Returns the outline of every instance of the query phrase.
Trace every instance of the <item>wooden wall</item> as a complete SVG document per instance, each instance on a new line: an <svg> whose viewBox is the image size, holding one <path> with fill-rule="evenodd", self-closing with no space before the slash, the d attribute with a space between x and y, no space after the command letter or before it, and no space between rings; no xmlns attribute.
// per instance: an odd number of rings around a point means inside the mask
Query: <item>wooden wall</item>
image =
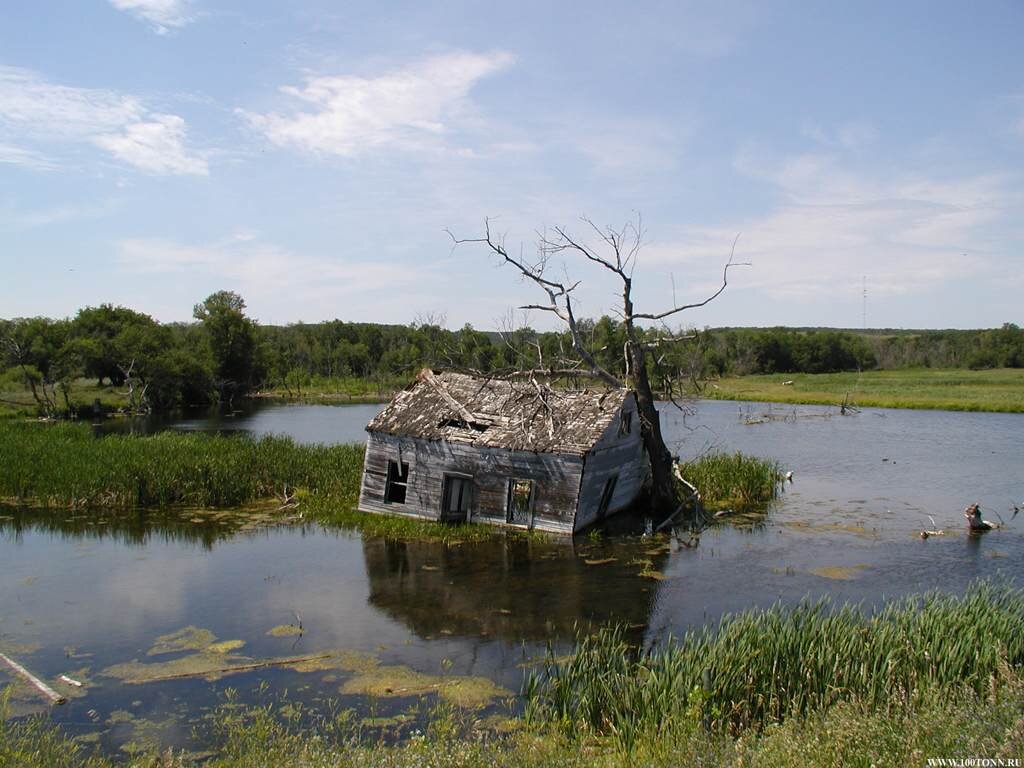
<svg viewBox="0 0 1024 768"><path fill-rule="evenodd" d="M359 507L363 511L412 515L433 519L440 517L444 473L456 473L472 476L475 490L471 506L471 521L505 524L508 483L510 477L535 481L534 528L563 533L573 533L576 505L583 468L583 457L478 447L469 443L430 441L371 432L368 439ZM408 489L405 504L386 503L384 499L388 461L399 461L409 463Z"/></svg>
<svg viewBox="0 0 1024 768"><path fill-rule="evenodd" d="M624 402L623 413L631 413L631 429L628 435L619 435L619 419L614 419L593 449L586 455L574 533L596 522L600 503L605 484L610 477L617 474L618 478L606 517L627 507L635 501L641 490L646 476L647 468L640 431L639 417L634 399L631 394Z"/></svg>

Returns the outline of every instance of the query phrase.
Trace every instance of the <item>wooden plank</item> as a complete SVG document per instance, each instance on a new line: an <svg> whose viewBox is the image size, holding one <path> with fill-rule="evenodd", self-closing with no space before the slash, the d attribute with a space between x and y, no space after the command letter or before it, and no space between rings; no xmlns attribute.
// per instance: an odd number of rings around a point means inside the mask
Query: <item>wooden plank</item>
<svg viewBox="0 0 1024 768"><path fill-rule="evenodd" d="M59 705L66 703L66 698L57 692L33 674L20 664L4 654L0 652L0 661L2 661L11 669L27 681L39 692L53 703Z"/></svg>

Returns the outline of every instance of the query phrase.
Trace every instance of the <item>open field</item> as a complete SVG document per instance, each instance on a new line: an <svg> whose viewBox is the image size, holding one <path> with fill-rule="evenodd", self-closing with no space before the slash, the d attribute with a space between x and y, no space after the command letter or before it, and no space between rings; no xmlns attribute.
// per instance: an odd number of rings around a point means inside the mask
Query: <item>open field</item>
<svg viewBox="0 0 1024 768"><path fill-rule="evenodd" d="M859 407L875 407L1004 412L1024 412L1024 369L998 369L974 371L961 369L910 369L826 374L775 374L725 378L709 383L700 396L710 399L832 405L839 406L849 393L849 404Z"/></svg>

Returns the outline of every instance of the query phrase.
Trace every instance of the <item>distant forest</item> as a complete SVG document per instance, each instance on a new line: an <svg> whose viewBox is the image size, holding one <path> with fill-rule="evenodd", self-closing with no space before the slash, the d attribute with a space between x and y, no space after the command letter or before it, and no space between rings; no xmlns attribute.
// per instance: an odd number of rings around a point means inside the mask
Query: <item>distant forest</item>
<svg viewBox="0 0 1024 768"><path fill-rule="evenodd" d="M519 328L505 333L479 331L468 325L452 331L430 322L396 325L333 321L282 326L260 325L246 315L243 298L227 291L214 294L194 308L195 322L161 324L143 313L110 305L82 308L73 319L21 318L0 321L0 381L9 389L16 385L30 391L42 410L53 413L71 409L70 391L82 377L126 389L133 411L165 411L179 406L229 402L258 390L277 389L296 394L329 380L371 381L378 393L403 384L425 365L495 374L533 368L561 368L572 347L567 334ZM711 378L734 375L799 372L818 373L875 369L1024 367L1024 330L1010 322L995 330L844 330L809 328L713 328L687 331L685 340L651 346L651 381L666 393L683 382L693 386ZM587 345L604 368L623 375L623 326L611 317L583 322ZM652 341L664 334L649 330Z"/></svg>

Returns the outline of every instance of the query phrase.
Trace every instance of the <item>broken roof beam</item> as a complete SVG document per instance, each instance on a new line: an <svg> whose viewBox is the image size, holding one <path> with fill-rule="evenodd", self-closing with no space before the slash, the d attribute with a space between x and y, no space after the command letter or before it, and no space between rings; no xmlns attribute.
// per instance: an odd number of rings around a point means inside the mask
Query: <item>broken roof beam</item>
<svg viewBox="0 0 1024 768"><path fill-rule="evenodd" d="M474 422L481 422L485 421L474 414L452 396L442 382L436 377L431 369L425 367L418 377L418 379L427 383L437 392L444 402L456 412L468 426L470 424Z"/></svg>

